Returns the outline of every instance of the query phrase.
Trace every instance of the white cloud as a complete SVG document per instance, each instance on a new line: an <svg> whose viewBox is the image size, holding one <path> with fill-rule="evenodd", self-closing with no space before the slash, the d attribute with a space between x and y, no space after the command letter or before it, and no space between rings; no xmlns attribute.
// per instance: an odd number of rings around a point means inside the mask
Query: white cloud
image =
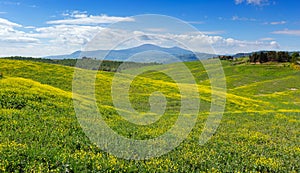
<svg viewBox="0 0 300 173"><path fill-rule="evenodd" d="M55 25L55 26L36 28L35 30L36 32L28 35L39 38L56 39L63 38L67 39L74 38L90 38L92 37L100 31L102 27L96 26L90 26L72 25Z"/></svg>
<svg viewBox="0 0 300 173"><path fill-rule="evenodd" d="M24 31L17 30L22 27L22 25L9 21L6 19L0 19L0 48L1 56L14 55L24 55L31 52L31 55L34 50L35 49L27 49L25 50L25 47L30 46L30 45L39 43L39 39L32 37L28 36ZM22 48L26 51L22 52L24 51L19 52Z"/></svg>
<svg viewBox="0 0 300 173"><path fill-rule="evenodd" d="M0 18L0 27L1 25L4 26L17 27L21 27L22 25L9 21L6 19Z"/></svg>
<svg viewBox="0 0 300 173"><path fill-rule="evenodd" d="M275 41L264 41L260 40L254 41L237 40L232 38L222 38L221 40L213 44L214 47L217 52L221 54L230 54L244 52L249 52L263 50L275 50L280 48L280 45Z"/></svg>
<svg viewBox="0 0 300 173"><path fill-rule="evenodd" d="M38 39L30 37L28 37L26 33L22 31L16 29L14 28L18 28L22 27L22 25L12 22L6 19L0 18L0 42L5 44L1 46L11 46L11 44L22 43L33 43L38 42Z"/></svg>
<svg viewBox="0 0 300 173"><path fill-rule="evenodd" d="M270 44L271 46L277 48L278 49L280 47L278 43L275 41L271 41Z"/></svg>
<svg viewBox="0 0 300 173"><path fill-rule="evenodd" d="M279 21L275 22L270 22L271 25L282 25L288 23L285 21Z"/></svg>
<svg viewBox="0 0 300 173"><path fill-rule="evenodd" d="M251 22L257 21L257 20L253 18L241 17L237 16L233 16L232 19L234 21L253 21Z"/></svg>
<svg viewBox="0 0 300 173"><path fill-rule="evenodd" d="M287 30L282 30L271 32L274 34L289 35L300 36L300 30L291 30L285 29Z"/></svg>
<svg viewBox="0 0 300 173"><path fill-rule="evenodd" d="M259 40L264 41L274 41L276 39L267 37L266 38L262 38Z"/></svg>
<svg viewBox="0 0 300 173"><path fill-rule="evenodd" d="M24 26L24 28L29 29L35 29L37 27L33 26Z"/></svg>
<svg viewBox="0 0 300 173"><path fill-rule="evenodd" d="M134 19L129 17L121 17L111 16L103 15L105 14L95 16L93 15L88 15L87 12L84 12L74 11L70 13L63 13L63 16L69 17L71 18L60 20L58 20L48 21L47 24L62 24L81 25L87 25L104 24L108 24L122 21L126 21L131 22L129 21L134 21Z"/></svg>
<svg viewBox="0 0 300 173"><path fill-rule="evenodd" d="M87 11L81 11L76 10L72 11L67 11L63 13L62 12L62 16L66 16L64 17L69 16L74 17L74 16L82 14L87 14Z"/></svg>
<svg viewBox="0 0 300 173"><path fill-rule="evenodd" d="M244 0L235 0L236 5L237 4L241 4Z"/></svg>
<svg viewBox="0 0 300 173"><path fill-rule="evenodd" d="M238 4L244 3L244 2L250 5L260 6L267 5L269 4L269 0L235 0L235 3Z"/></svg>
<svg viewBox="0 0 300 173"><path fill-rule="evenodd" d="M71 52L79 50L87 43L99 32L103 30L103 28L98 26L93 26L71 25L56 25L54 26L36 28L34 33L28 33L28 36L42 40L42 44L44 49L44 53L43 51L42 54L35 54L38 56L52 55L73 53ZM51 46L51 49L47 48Z"/></svg>
<svg viewBox="0 0 300 173"><path fill-rule="evenodd" d="M63 54L68 54L81 49L88 43L91 50L100 49L109 49L117 47L120 49L123 48L127 48L147 43L151 44L155 44L166 47L179 46L183 45L175 45L178 43L184 43L186 46L194 51L212 53L212 46L218 54L231 54L241 52L250 52L256 50L262 50L275 49L279 48L279 44L273 39L263 39L256 41L244 41L231 38L225 38L217 35L224 32L218 31L205 31L201 33L168 34L167 28L149 28L143 31L128 31L108 28L94 25L70 24L60 24L43 27L34 27L23 26L5 19L0 19L0 56L11 56L15 55L32 56L43 56ZM87 18L83 12L70 14L70 16L77 17L76 19ZM94 44L90 42L92 40L100 44ZM92 39L97 35L95 40Z"/></svg>
<svg viewBox="0 0 300 173"><path fill-rule="evenodd" d="M0 3L0 4L7 5L14 5L18 6L21 5L21 2L7 1L3 1L1 2Z"/></svg>
<svg viewBox="0 0 300 173"><path fill-rule="evenodd" d="M38 39L27 37L22 37L19 36L15 37L8 37L0 38L1 43L2 42L9 43L19 43L17 44L22 43L35 43L39 41Z"/></svg>
<svg viewBox="0 0 300 173"><path fill-rule="evenodd" d="M274 21L272 22L266 22L263 24L268 25L283 25L287 23L287 21Z"/></svg>
<svg viewBox="0 0 300 173"><path fill-rule="evenodd" d="M199 31L203 34L210 35L218 35L223 34L226 32L224 31Z"/></svg>
<svg viewBox="0 0 300 173"><path fill-rule="evenodd" d="M151 32L167 32L167 29L165 28L147 28L144 30Z"/></svg>

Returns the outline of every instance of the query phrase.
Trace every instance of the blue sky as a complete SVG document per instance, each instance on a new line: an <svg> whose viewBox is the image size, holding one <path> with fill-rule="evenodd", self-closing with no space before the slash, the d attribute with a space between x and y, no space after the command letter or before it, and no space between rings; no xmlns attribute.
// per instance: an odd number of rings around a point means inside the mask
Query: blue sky
<svg viewBox="0 0 300 173"><path fill-rule="evenodd" d="M171 16L187 22L195 27L210 39L217 52L227 54L260 50L300 50L300 17L299 12L300 2L295 0L203 0L142 0L98 0L94 1L80 0L71 1L69 0L58 0L60 1L46 0L41 1L33 0L0 0L0 56L20 55L29 56L41 56L70 53L79 49L93 38L94 35L109 24L114 22L130 20L131 16L146 14L158 14Z"/></svg>

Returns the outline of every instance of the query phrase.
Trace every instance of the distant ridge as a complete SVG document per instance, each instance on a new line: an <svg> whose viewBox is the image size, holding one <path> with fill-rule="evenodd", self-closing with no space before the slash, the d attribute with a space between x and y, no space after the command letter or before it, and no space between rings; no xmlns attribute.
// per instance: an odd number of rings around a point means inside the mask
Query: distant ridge
<svg viewBox="0 0 300 173"><path fill-rule="evenodd" d="M84 51L76 51L71 54L51 56L44 57L44 58L55 59L81 59L82 57L86 57L98 59L103 59L107 60L116 61L128 61L148 63L151 62L164 63L168 63L192 61L211 58L217 55L212 54L202 53L194 53L191 51L178 47L173 47L167 48L158 46L151 44L145 44L139 46L127 49L119 50L114 50L110 51L106 50Z"/></svg>

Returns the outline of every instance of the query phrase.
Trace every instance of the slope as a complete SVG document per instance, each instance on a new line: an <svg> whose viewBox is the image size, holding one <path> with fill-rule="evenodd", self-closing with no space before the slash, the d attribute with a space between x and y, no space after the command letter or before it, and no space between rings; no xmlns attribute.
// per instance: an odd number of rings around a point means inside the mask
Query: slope
<svg viewBox="0 0 300 173"><path fill-rule="evenodd" d="M218 171L231 172L235 171L280 172L298 172L300 168L299 128L300 124L299 112L299 84L293 81L299 80L299 72L284 67L242 66L231 66L225 62L223 62L228 88L226 111L217 132L207 144L200 146L197 139L201 133L210 108L210 84L204 69L198 62L187 62L187 66L195 77L198 85L201 101L201 110L198 116L198 120L193 130L186 140L175 149L166 155L144 161L135 161L120 159L103 151L89 141L78 122L74 111L72 99L72 84L74 68L42 63L7 60L0 60L0 71L4 73L4 78L0 80L0 131L0 170L4 172L22 171L29 172L35 171L40 172L44 171L63 172L98 171L107 172L111 171L124 172L132 171L147 172L185 172L202 171L207 172ZM160 91L165 94L168 102L167 109L163 117L158 121L148 126L135 125L128 122L118 115L112 101L111 86L114 73L98 72L96 83L96 96L99 109L108 125L116 132L128 138L141 139L147 139L159 136L167 131L177 119L180 108L180 92L177 85L182 85L188 89L191 83L176 84L168 75L155 71L155 67L143 67L151 70L135 77L130 90L130 99L134 108L140 112L147 112L150 108L148 101L149 97L153 91ZM160 66L166 71L173 69L181 69L175 64ZM121 74L125 82L130 74ZM75 94L75 99L84 98L84 96Z"/></svg>

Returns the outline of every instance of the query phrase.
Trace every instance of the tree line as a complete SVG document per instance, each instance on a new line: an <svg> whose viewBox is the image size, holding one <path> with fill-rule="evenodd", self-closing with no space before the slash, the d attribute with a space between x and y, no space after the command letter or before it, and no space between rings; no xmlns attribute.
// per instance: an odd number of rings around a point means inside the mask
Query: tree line
<svg viewBox="0 0 300 173"><path fill-rule="evenodd" d="M293 53L282 51L277 52L275 51L262 51L260 52L255 52L250 54L249 57L249 61L247 62L254 63L259 63L274 62L278 62L280 63L285 62L289 62L300 65L300 61L299 52L293 52ZM227 56L221 55L217 57L214 58L218 58L221 60L229 60L231 61L237 59L237 57L233 56Z"/></svg>
<svg viewBox="0 0 300 173"><path fill-rule="evenodd" d="M255 63L260 62L258 63L275 62L288 62L297 63L299 55L299 53L298 52L294 52L292 55L288 52L280 51L279 52L273 51L262 52L264 51L260 52L256 52L249 56L249 60L251 63Z"/></svg>

